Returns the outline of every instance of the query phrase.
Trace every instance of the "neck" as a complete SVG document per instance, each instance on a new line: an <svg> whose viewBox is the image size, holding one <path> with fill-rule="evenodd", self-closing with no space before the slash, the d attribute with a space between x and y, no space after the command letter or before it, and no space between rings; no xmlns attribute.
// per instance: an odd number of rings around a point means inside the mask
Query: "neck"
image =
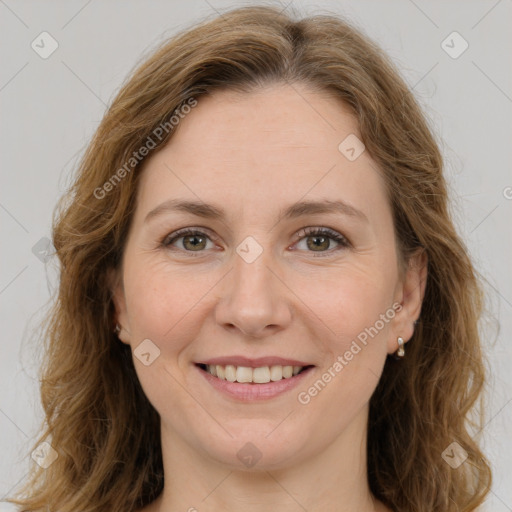
<svg viewBox="0 0 512 512"><path fill-rule="evenodd" d="M320 452L303 459L298 463L288 467L242 470L225 465L211 459L205 453L200 453L162 425L162 451L164 463L165 487L160 497L148 508L147 512L172 512L176 511L203 512L233 512L241 510L245 512L263 512L277 508L282 512L296 512L301 509L310 512L325 511L348 512L370 512L387 510L373 498L368 487L366 465L366 441L368 408L364 408L354 420L335 441Z"/></svg>

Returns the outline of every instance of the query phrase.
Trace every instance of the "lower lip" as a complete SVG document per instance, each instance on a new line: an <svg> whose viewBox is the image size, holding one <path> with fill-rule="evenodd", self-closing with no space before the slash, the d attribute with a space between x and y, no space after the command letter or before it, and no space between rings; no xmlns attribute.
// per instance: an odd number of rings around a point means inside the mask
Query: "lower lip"
<svg viewBox="0 0 512 512"><path fill-rule="evenodd" d="M276 397L294 388L300 384L315 367L310 367L298 374L289 378L262 384L232 382L215 377L208 372L196 366L197 369L202 375L214 388L231 397L243 401L265 400Z"/></svg>

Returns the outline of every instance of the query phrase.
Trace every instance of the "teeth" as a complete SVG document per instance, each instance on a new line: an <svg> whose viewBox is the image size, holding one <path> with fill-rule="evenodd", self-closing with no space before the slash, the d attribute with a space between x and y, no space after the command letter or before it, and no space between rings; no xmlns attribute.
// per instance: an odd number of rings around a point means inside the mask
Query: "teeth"
<svg viewBox="0 0 512 512"><path fill-rule="evenodd" d="M230 382L249 383L267 383L271 381L277 381L289 378L298 374L304 367L298 366L283 366L277 365L254 368L248 367L229 365L224 366L220 365L206 365L207 371L214 376L218 377L219 379L226 380Z"/></svg>
<svg viewBox="0 0 512 512"><path fill-rule="evenodd" d="M270 371L268 367L260 367L252 370L252 381L256 383L266 383L270 382Z"/></svg>
<svg viewBox="0 0 512 512"><path fill-rule="evenodd" d="M289 378L293 376L293 366L283 366L282 375L283 373L283 378Z"/></svg>
<svg viewBox="0 0 512 512"><path fill-rule="evenodd" d="M253 372L251 368L247 367L241 367L241 366L236 368L236 381L240 383L243 383L252 382L253 376Z"/></svg>
<svg viewBox="0 0 512 512"><path fill-rule="evenodd" d="M227 381L234 382L236 379L236 370L235 366L231 365L227 365L225 368L225 378Z"/></svg>
<svg viewBox="0 0 512 512"><path fill-rule="evenodd" d="M283 377L283 367L281 366L272 366L270 369L270 377L272 381L278 381L282 379Z"/></svg>

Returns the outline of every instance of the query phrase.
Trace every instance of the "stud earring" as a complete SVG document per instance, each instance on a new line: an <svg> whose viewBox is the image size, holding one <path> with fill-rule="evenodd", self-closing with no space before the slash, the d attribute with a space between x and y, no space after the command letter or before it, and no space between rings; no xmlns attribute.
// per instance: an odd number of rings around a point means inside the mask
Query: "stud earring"
<svg viewBox="0 0 512 512"><path fill-rule="evenodd" d="M121 326L120 328L119 324L116 324L114 331L117 336L120 332L121 330Z"/></svg>
<svg viewBox="0 0 512 512"><path fill-rule="evenodd" d="M402 337L398 337L397 342L398 342L398 346L397 355L399 358L403 358L405 354L404 345L404 341Z"/></svg>

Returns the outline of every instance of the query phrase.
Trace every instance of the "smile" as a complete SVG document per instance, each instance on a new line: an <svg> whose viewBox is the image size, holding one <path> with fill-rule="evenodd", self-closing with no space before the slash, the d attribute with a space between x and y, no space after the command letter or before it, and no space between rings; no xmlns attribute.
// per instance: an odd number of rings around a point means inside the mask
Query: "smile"
<svg viewBox="0 0 512 512"><path fill-rule="evenodd" d="M265 400L276 397L298 386L316 366L304 362L288 360L273 357L250 360L243 357L218 358L194 364L204 380L216 391L227 397L241 401Z"/></svg>
<svg viewBox="0 0 512 512"><path fill-rule="evenodd" d="M253 368L245 366L223 365L200 365L201 368L219 379L231 382L261 384L279 381L283 379L288 379L302 372L307 367L299 366L283 365L264 366Z"/></svg>

